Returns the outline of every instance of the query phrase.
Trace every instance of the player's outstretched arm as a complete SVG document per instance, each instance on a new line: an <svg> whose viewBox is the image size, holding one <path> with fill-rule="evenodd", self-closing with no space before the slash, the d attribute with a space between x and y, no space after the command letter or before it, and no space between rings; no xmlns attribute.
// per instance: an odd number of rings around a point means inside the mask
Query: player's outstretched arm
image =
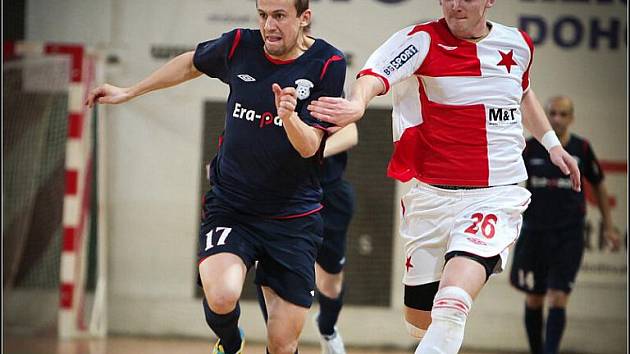
<svg viewBox="0 0 630 354"><path fill-rule="evenodd" d="M331 128L329 132L333 134L327 139L326 144L323 155L325 158L345 151L350 149L358 144L358 131L357 127L355 123L352 123L342 128L336 127Z"/></svg>
<svg viewBox="0 0 630 354"><path fill-rule="evenodd" d="M356 80L352 88L352 93L349 99L334 97L320 97L317 101L312 101L308 108L312 116L318 119L340 126L344 126L357 121L362 117L369 102L376 96L385 92L385 86L381 79L371 75L365 75Z"/></svg>
<svg viewBox="0 0 630 354"><path fill-rule="evenodd" d="M580 172L576 161L561 145L552 129L550 124L541 105L532 89L529 89L524 95L521 104L522 116L524 125L530 132L549 152L551 161L560 168L563 173L570 176L572 187L575 191L581 191L581 181Z"/></svg>
<svg viewBox="0 0 630 354"><path fill-rule="evenodd" d="M104 84L95 88L89 93L85 103L90 109L95 103L108 104L117 104L126 102L143 94L156 90L173 86L200 76L201 72L197 70L193 64L194 51L190 51L182 54L174 58L158 69L143 80L130 87L119 87L108 84Z"/></svg>
<svg viewBox="0 0 630 354"><path fill-rule="evenodd" d="M276 83L271 86L275 96L275 101L278 115L282 120L283 126L292 145L304 159L314 156L318 151L324 134L323 130L312 127L303 122L295 111L297 104L297 90L293 87L282 88Z"/></svg>

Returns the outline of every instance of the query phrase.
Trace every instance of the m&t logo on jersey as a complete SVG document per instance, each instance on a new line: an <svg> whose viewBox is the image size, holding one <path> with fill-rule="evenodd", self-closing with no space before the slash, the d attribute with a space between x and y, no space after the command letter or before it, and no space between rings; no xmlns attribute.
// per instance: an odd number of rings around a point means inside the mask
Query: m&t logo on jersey
<svg viewBox="0 0 630 354"><path fill-rule="evenodd" d="M389 63L382 71L388 76L392 74L393 72L401 67L414 56L418 53L418 49L414 45L410 45L401 52L393 59Z"/></svg>
<svg viewBox="0 0 630 354"><path fill-rule="evenodd" d="M282 121L280 117L276 116L269 112L263 112L262 114L258 114L256 111L245 108L239 103L235 103L235 104L232 116L235 118L242 119L253 122L257 119L259 120L258 126L262 128L273 123L274 125L278 126L282 126Z"/></svg>
<svg viewBox="0 0 630 354"><path fill-rule="evenodd" d="M490 125L509 125L517 123L516 116L517 108L490 108L488 112L488 119Z"/></svg>

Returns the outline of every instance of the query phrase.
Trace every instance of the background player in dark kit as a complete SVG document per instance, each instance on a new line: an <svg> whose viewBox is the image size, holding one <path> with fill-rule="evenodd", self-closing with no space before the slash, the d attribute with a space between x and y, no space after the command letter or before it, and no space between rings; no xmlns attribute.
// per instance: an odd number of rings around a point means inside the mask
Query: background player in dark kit
<svg viewBox="0 0 630 354"><path fill-rule="evenodd" d="M242 353L243 341L238 326L240 311L238 303L247 271L257 260L256 282L262 285L269 313L268 330L268 348L271 353L294 353L315 288L314 262L321 239L323 225L319 214L322 193L318 174L327 124L312 118L306 107L310 101L324 95L340 96L343 88L346 66L342 53L325 41L307 36L303 30L310 24L311 11L307 0L257 0L259 30L236 29L210 41L200 43L195 51L185 53L173 59L145 79L130 87L118 87L106 84L91 91L86 103L91 106L95 103L122 103L148 92L176 85L204 74L222 81L230 86L222 145L211 167L212 188L206 195L199 242L199 273L204 292L204 308L207 322L219 338L212 353Z"/></svg>
<svg viewBox="0 0 630 354"><path fill-rule="evenodd" d="M515 249L510 278L511 284L526 294L524 321L532 354L557 354L566 321L566 306L581 262L584 249L584 228L586 207L584 192L571 190L570 181L549 159L544 147L533 138L528 140L523 155L529 175L527 187L532 194L532 201L524 216L524 224ZM554 130L567 152L576 158L582 175L593 186L592 190L597 200L603 223L603 233L614 251L620 244L619 236L612 223L607 190L603 182L604 176L591 146L588 141L568 130L574 119L574 104L568 96L556 96L548 100L546 107L547 115ZM543 309L546 295L549 306L546 323L545 337L543 341Z"/></svg>
<svg viewBox="0 0 630 354"><path fill-rule="evenodd" d="M324 207L321 213L324 224L323 242L318 254L315 266L318 297L320 308L318 313L314 316L315 325L320 335L320 343L323 354L345 354L344 343L336 324L343 305L343 270L346 260L345 256L346 252L347 233L354 209L354 191L350 183L342 178L346 168L348 155L347 150L358 144L358 131L354 123L341 129L337 128L331 128L332 136L328 138L324 152L325 161L322 169L321 182L324 193L322 203ZM261 288L257 286L258 298L265 321L267 321L266 305L262 296Z"/></svg>

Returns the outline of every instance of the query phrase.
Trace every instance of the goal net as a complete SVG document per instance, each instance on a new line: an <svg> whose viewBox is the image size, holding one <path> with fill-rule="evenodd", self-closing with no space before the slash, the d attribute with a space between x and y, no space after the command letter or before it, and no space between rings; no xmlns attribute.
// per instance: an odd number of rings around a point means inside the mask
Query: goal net
<svg viewBox="0 0 630 354"><path fill-rule="evenodd" d="M5 43L3 62L3 219L2 230L3 252L3 285L5 308L3 323L8 331L47 332L57 331L61 337L104 334L104 264L99 258L99 243L97 229L96 161L95 112L83 109L82 100L95 75L96 63L95 57L86 54L83 46L49 44Z"/></svg>

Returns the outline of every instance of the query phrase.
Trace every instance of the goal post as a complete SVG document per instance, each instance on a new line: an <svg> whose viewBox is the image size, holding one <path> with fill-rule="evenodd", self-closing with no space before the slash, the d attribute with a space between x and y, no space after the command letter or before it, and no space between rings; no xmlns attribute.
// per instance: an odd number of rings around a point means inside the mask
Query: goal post
<svg viewBox="0 0 630 354"><path fill-rule="evenodd" d="M99 145L103 138L104 130L99 111L87 108L83 103L89 90L103 75L102 64L97 53L80 44L15 42L5 42L3 46L3 98L13 103L3 108L5 117L3 134L8 142L3 143L5 154L12 163L3 170L3 190L11 190L15 196L3 206L3 215L19 221L19 227L3 227L3 246L12 245L5 253L11 260L5 273L4 289L15 310L29 306L20 302L33 301L47 293L44 313L57 313L56 320L37 319L44 327L32 326L34 331L55 328L60 338L88 336L103 336L107 333L106 310L106 249L104 187ZM38 280L24 286L21 274L27 274L39 272L48 285L42 286ZM31 318L20 318L21 313L10 313L8 326L15 322L24 328L30 327ZM42 209L60 210L52 215L46 227L40 226ZM88 264L96 265L90 280L94 285L88 287ZM94 243L96 259L89 259L90 242ZM31 244L37 244L38 253L27 252ZM50 150L57 152L58 158L52 160ZM46 198L26 197L46 194ZM51 296L56 286L58 295Z"/></svg>

